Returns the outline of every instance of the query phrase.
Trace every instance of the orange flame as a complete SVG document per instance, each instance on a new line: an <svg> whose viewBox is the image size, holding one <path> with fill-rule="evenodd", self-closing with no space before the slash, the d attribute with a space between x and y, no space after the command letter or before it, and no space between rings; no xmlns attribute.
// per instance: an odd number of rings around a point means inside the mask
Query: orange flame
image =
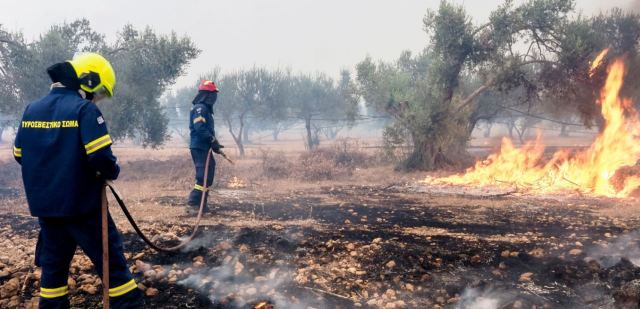
<svg viewBox="0 0 640 309"><path fill-rule="evenodd" d="M589 75L590 79L594 75L596 70L601 64L604 59L604 57L608 54L609 50L608 48L606 49L605 49L593 60L589 73Z"/></svg>
<svg viewBox="0 0 640 309"><path fill-rule="evenodd" d="M623 84L625 69L623 60L616 60L609 68L607 80L600 94L601 112L605 120L605 128L589 148L572 155L567 149L556 152L549 161L543 163L544 146L539 135L535 141L527 143L517 150L509 139L503 139L500 153L489 155L486 160L478 162L464 174L451 176L444 178L427 178L425 182L433 184L451 184L481 186L514 186L527 189L535 193L548 193L577 190L585 194L597 196L620 197L627 197L636 189L640 187L640 176L623 176L621 183L615 184L612 177L623 167L634 166L640 157L640 121L631 101L627 99L620 98L619 94ZM593 63L596 68L606 53L606 49Z"/></svg>

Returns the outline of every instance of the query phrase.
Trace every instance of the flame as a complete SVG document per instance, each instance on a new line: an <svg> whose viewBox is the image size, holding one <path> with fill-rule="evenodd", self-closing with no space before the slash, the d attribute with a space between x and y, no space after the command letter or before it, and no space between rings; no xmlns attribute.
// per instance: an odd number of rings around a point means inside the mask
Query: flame
<svg viewBox="0 0 640 309"><path fill-rule="evenodd" d="M600 52L600 53L593 61L589 72L589 76L590 78L594 75L596 70L601 64L604 59L604 57L608 54L609 50L608 48Z"/></svg>
<svg viewBox="0 0 640 309"><path fill-rule="evenodd" d="M268 309L273 307L267 302L262 302L260 303L255 305L254 308L255 309Z"/></svg>
<svg viewBox="0 0 640 309"><path fill-rule="evenodd" d="M227 184L228 188L235 189L247 188L246 187L247 185L246 184L243 180L235 176L233 176L229 181Z"/></svg>
<svg viewBox="0 0 640 309"><path fill-rule="evenodd" d="M609 68L605 85L600 93L601 112L605 120L605 127L588 149L573 154L567 150L561 150L553 154L549 161L544 162L544 145L539 133L535 141L526 143L519 149L514 147L512 141L504 137L500 152L489 156L486 160L478 162L464 174L451 176L444 178L427 178L425 182L433 184L454 184L458 185L512 187L525 188L534 193L555 193L572 190L577 190L584 194L596 196L619 197L629 196L634 190L640 187L640 176L621 176L621 182L614 181L614 174L623 167L634 166L640 157L640 121L631 101L619 96L626 68L622 60L616 60ZM595 59L592 67L597 67L606 53L606 49Z"/></svg>

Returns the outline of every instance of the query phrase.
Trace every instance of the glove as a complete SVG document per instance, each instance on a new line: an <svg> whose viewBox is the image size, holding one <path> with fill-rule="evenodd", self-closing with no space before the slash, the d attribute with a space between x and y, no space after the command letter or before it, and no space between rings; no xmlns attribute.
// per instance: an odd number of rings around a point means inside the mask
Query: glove
<svg viewBox="0 0 640 309"><path fill-rule="evenodd" d="M221 154L222 153L221 148L224 148L224 146L219 143L217 139L214 138L214 139L211 144L211 148L213 152L217 154Z"/></svg>

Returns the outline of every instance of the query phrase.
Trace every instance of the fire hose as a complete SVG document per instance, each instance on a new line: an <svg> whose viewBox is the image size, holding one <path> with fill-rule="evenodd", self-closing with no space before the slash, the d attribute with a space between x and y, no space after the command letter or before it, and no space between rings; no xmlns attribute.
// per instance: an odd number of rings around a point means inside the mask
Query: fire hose
<svg viewBox="0 0 640 309"><path fill-rule="evenodd" d="M197 218L192 232L188 238L175 246L169 247L164 247L154 244L142 231L130 213L123 200L122 196L117 189L112 180L106 180L102 195L102 237L103 259L103 274L102 278L103 284L103 308L109 309L109 296L108 292L109 280L109 265L108 230L107 222L108 208L108 204L106 196L106 187L108 187L128 220L136 232L148 246L157 251L162 252L174 252L184 247L193 240L199 229L205 203L206 191L202 193ZM203 190L208 190L207 178L208 176L208 168L213 154L213 150L209 149L206 160L203 181ZM220 155L232 164L235 163L228 158L224 152L219 151Z"/></svg>

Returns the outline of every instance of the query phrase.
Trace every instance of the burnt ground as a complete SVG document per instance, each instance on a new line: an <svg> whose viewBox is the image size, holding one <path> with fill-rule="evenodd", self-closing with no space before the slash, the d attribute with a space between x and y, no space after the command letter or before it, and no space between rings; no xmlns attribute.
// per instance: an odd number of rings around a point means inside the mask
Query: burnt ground
<svg viewBox="0 0 640 309"><path fill-rule="evenodd" d="M335 184L302 187L289 190L272 191L263 184L250 188L220 188L214 192L211 214L206 215L201 234L188 250L173 254L157 253L147 248L131 230L115 208L111 210L124 233L127 257L138 280L145 291L147 307L174 308L253 308L263 302L275 308L542 308L637 308L640 297L640 280L640 268L632 262L640 263L640 233L634 232L640 220L634 215L617 216L602 210L635 207L635 201L578 198L557 200L517 196L463 196L416 192L409 186ZM0 204L0 243L5 249L0 255L0 285L5 289L0 301L0 307L29 307L37 294L38 272L32 265L37 222L22 212L11 211L25 202L10 189ZM189 232L193 217L183 213L184 190L166 190L130 203L146 232L162 243L174 243ZM77 283L70 295L77 308L100 308L99 284L91 274L90 265L79 252L72 266L72 278ZM14 278L19 278L20 292L11 298L7 285Z"/></svg>

